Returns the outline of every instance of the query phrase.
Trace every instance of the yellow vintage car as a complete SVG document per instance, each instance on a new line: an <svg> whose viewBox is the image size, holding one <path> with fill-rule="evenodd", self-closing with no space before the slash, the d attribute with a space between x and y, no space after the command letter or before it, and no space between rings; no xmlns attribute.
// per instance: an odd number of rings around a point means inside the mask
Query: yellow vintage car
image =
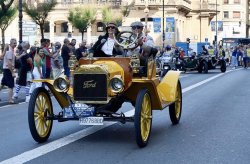
<svg viewBox="0 0 250 164"><path fill-rule="evenodd" d="M46 79L35 80L34 82L41 82L48 86L50 91L61 106L61 112L54 114L50 95L46 89L42 87L35 89L31 96L28 111L28 118L30 131L34 140L40 143L44 142L49 138L54 120L62 121L77 120L80 125L102 125L106 121L118 121L122 123L130 122L134 122L135 130L135 139L139 147L146 147L150 136L152 124L152 110L162 110L169 106L169 113L172 124L178 124L181 118L182 106L182 89L179 79L180 71L170 71L161 79L156 76L156 63L153 56L149 58L146 66L140 66L140 61L137 57L132 55L132 57L89 58L81 58L78 63L75 58L71 58L69 64L72 78L68 79L63 75L54 80ZM135 111L133 116L126 116L119 110L124 102L129 102L134 106ZM147 67L146 73L140 74L141 67Z"/></svg>

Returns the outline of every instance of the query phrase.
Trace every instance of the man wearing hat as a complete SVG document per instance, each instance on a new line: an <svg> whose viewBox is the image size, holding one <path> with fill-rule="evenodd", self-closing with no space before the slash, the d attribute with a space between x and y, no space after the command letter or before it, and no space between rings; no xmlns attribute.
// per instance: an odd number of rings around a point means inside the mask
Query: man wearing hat
<svg viewBox="0 0 250 164"><path fill-rule="evenodd" d="M128 55L131 55L135 53L138 54L140 54L140 58L144 58L149 57L150 54L152 49L155 45L152 37L147 34L143 33L143 29L144 25L141 22L137 21L131 24L132 31L134 34L138 34L138 39L135 47L131 49L128 53Z"/></svg>

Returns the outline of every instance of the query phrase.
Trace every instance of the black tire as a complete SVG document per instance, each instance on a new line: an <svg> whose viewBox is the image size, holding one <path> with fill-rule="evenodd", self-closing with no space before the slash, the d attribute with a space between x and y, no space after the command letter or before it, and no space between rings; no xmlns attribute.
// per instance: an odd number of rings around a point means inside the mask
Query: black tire
<svg viewBox="0 0 250 164"><path fill-rule="evenodd" d="M163 69L161 77L164 77L169 70L165 69Z"/></svg>
<svg viewBox="0 0 250 164"><path fill-rule="evenodd" d="M198 71L198 73L202 73L203 65L203 63L200 63L197 69Z"/></svg>
<svg viewBox="0 0 250 164"><path fill-rule="evenodd" d="M34 89L29 102L28 113L28 118L29 128L32 136L34 140L40 143L46 142L49 137L52 129L53 124L53 120L46 120L46 116L53 116L53 107L51 101L51 99L48 92L45 88L41 87ZM40 128L38 124L38 123L40 120ZM39 107L41 107L41 109L37 109Z"/></svg>
<svg viewBox="0 0 250 164"><path fill-rule="evenodd" d="M208 64L205 60L204 62L203 60L202 69L204 73L208 73Z"/></svg>
<svg viewBox="0 0 250 164"><path fill-rule="evenodd" d="M134 122L136 139L137 145L141 148L146 146L149 140L151 131L152 123L152 111L151 98L149 93L147 89L143 89L139 91L139 92L136 99L135 109Z"/></svg>
<svg viewBox="0 0 250 164"><path fill-rule="evenodd" d="M176 93L176 102L170 105L169 108L169 113L172 124L175 125L179 123L181 117L182 109L182 89L180 81L178 80L177 88Z"/></svg>
<svg viewBox="0 0 250 164"><path fill-rule="evenodd" d="M226 61L222 60L221 63L221 67L220 68L222 73L226 72Z"/></svg>

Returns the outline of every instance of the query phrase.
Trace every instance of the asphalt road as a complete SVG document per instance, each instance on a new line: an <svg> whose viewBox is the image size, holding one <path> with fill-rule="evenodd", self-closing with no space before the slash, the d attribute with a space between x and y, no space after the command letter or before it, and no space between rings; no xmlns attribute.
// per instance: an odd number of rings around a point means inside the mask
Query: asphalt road
<svg viewBox="0 0 250 164"><path fill-rule="evenodd" d="M150 140L148 146L142 149L137 147L135 140L134 127L133 123L126 123L125 125L118 123L114 123L103 126L79 126L77 121L59 123L55 121L53 127L51 135L47 143L41 144L36 143L31 136L29 131L27 117L27 103L21 103L17 105L5 106L0 107L0 162L11 163L58 163L62 164L66 163L107 164L137 163L172 164L186 163L195 164L207 163L238 164L250 164L250 109L249 105L250 89L250 70L242 69L238 69L222 74L217 70L211 71L207 74L187 73L181 75L181 80L183 95L183 108L180 124L173 126L169 118L168 109L153 112L153 125ZM125 111L129 111L134 108L127 102L121 110ZM53 101L54 111L60 111L57 102Z"/></svg>

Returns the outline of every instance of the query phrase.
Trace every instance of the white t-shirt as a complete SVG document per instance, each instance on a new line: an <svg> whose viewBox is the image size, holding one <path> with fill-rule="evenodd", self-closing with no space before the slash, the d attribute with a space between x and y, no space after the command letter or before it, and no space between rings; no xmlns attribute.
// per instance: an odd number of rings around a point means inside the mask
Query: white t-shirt
<svg viewBox="0 0 250 164"><path fill-rule="evenodd" d="M8 66L8 61L11 60L12 60L12 65L14 68L15 64L15 57L14 50L10 47L9 46L9 51L7 51L4 57L3 64L3 69L9 69Z"/></svg>
<svg viewBox="0 0 250 164"><path fill-rule="evenodd" d="M107 55L114 55L112 54L113 52L113 51L115 40L111 38L108 38L107 40L102 47L101 50Z"/></svg>

